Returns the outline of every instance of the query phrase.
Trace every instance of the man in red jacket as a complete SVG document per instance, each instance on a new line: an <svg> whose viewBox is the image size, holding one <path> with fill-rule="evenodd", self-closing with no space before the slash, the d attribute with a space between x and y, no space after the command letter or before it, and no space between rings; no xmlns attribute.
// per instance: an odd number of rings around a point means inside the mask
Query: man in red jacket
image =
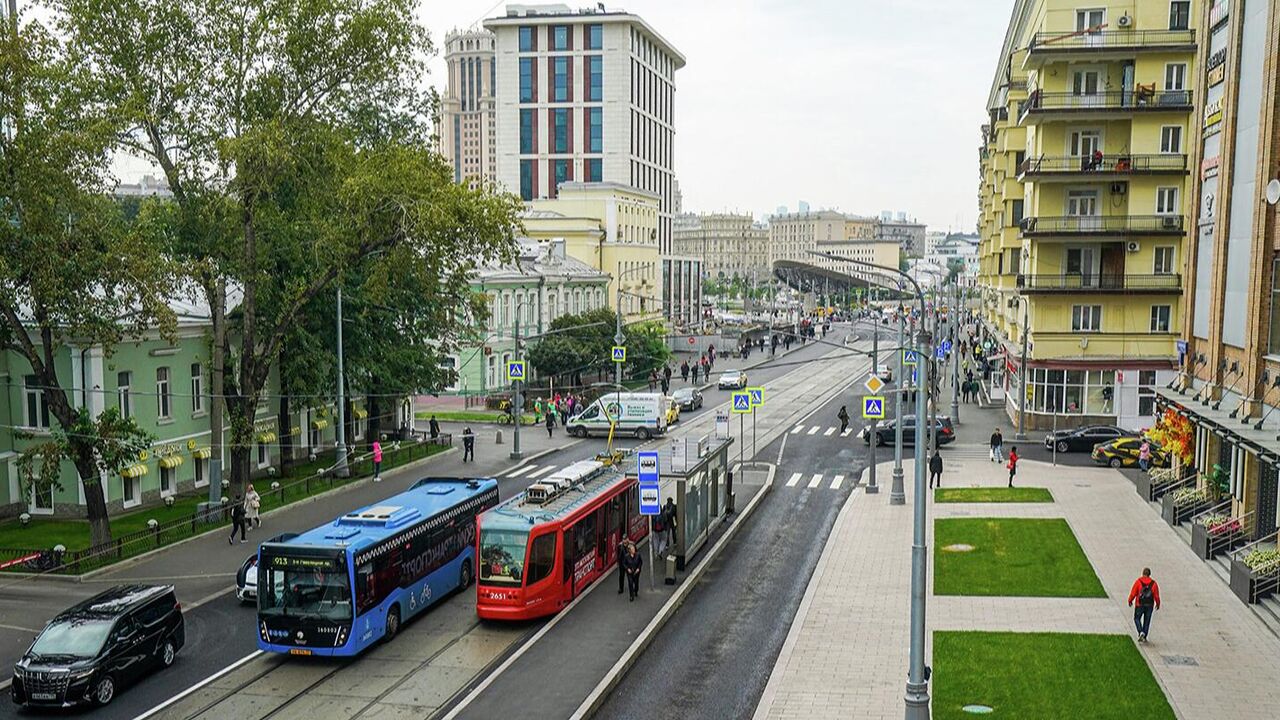
<svg viewBox="0 0 1280 720"><path fill-rule="evenodd" d="M1135 581L1128 598L1128 605L1134 607L1134 620L1139 642L1146 642L1153 611L1160 608L1161 602L1158 585L1152 577L1150 568L1143 568L1142 576Z"/></svg>

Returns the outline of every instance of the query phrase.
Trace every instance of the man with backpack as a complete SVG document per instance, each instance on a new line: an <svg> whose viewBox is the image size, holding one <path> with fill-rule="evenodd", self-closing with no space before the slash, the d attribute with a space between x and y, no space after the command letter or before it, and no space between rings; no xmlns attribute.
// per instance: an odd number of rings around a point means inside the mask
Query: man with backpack
<svg viewBox="0 0 1280 720"><path fill-rule="evenodd" d="M1128 598L1128 605L1134 607L1134 620L1139 642L1146 643L1153 612L1161 607L1161 602L1158 585L1152 577L1150 568L1143 568L1142 576L1135 580Z"/></svg>

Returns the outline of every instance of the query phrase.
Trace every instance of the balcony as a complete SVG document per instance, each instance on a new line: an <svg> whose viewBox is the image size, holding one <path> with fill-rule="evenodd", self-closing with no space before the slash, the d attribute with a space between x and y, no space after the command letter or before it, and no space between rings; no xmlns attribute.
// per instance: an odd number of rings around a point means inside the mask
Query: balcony
<svg viewBox="0 0 1280 720"><path fill-rule="evenodd" d="M1032 37L1027 49L1024 68L1037 68L1047 62L1076 59L1086 55L1089 60L1104 60L1108 58L1130 58L1134 53L1147 52L1194 52L1196 48L1196 35L1194 29L1164 30L1146 30L1116 29L1083 33L1039 32Z"/></svg>
<svg viewBox="0 0 1280 720"><path fill-rule="evenodd" d="M1180 292L1182 287L1180 274L1153 274L1145 275L1108 273L1087 275L1077 273L1073 274L1047 274L1017 275L1016 286L1025 293L1092 293L1167 294Z"/></svg>
<svg viewBox="0 0 1280 720"><path fill-rule="evenodd" d="M1029 116L1063 116L1073 120L1085 117L1106 117L1118 114L1174 112L1183 113L1192 111L1192 91L1183 89L1174 91L1156 90L1153 85L1139 85L1135 89L1082 94L1071 92L1047 92L1036 90L1018 104L1018 121L1021 125Z"/></svg>
<svg viewBox="0 0 1280 720"><path fill-rule="evenodd" d="M1165 235L1178 236L1184 233L1185 219L1183 215L1086 215L1082 216L1044 216L1023 218L1019 225L1023 237L1064 236L1072 237L1089 236Z"/></svg>
<svg viewBox="0 0 1280 720"><path fill-rule="evenodd" d="M1183 154L1146 154L1138 155L1128 154L1105 156L1095 162L1092 158L1076 156L1048 156L1027 159L1019 166L1017 180L1021 182L1030 179L1043 181L1057 179L1077 182L1088 179L1109 180L1113 178L1146 175L1185 175L1187 171L1187 156Z"/></svg>

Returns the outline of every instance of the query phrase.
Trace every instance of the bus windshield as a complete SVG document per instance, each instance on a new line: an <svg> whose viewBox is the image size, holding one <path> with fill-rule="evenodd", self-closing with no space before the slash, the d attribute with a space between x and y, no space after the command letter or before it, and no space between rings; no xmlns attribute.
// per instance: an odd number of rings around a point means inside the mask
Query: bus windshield
<svg viewBox="0 0 1280 720"><path fill-rule="evenodd" d="M259 569L259 615L275 617L283 616L342 621L352 619L352 596L346 568L345 555L340 552L324 555L293 555L279 554L267 555L264 550L263 562Z"/></svg>
<svg viewBox="0 0 1280 720"><path fill-rule="evenodd" d="M526 550L527 532L515 530L487 529L482 528L480 538L480 579L482 584L511 585L519 585L521 581Z"/></svg>

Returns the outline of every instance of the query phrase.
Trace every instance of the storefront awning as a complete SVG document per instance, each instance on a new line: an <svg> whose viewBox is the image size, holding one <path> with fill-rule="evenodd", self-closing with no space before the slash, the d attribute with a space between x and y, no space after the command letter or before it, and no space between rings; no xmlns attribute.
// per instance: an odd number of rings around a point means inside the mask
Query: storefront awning
<svg viewBox="0 0 1280 720"><path fill-rule="evenodd" d="M148 472L148 466L144 463L140 463L125 467L120 471L120 475L125 478L137 478L147 474Z"/></svg>
<svg viewBox="0 0 1280 720"><path fill-rule="evenodd" d="M170 469L175 468L183 464L184 460L182 456L177 454L172 454L161 457L159 461L159 467L166 469Z"/></svg>
<svg viewBox="0 0 1280 720"><path fill-rule="evenodd" d="M211 456L211 447L201 447L193 450L191 454L194 459L201 460L209 459Z"/></svg>
<svg viewBox="0 0 1280 720"><path fill-rule="evenodd" d="M357 408L354 412L355 418L361 420L368 418L368 411L366 410Z"/></svg>
<svg viewBox="0 0 1280 720"><path fill-rule="evenodd" d="M292 436L299 436L301 433L301 426L292 426L289 434L292 438Z"/></svg>
<svg viewBox="0 0 1280 720"><path fill-rule="evenodd" d="M312 421L311 425L312 429L317 430L322 430L328 427L329 424L327 420L319 419Z"/></svg>
<svg viewBox="0 0 1280 720"><path fill-rule="evenodd" d="M275 442L277 439L277 434L274 432L264 432L257 435L257 442L260 444L267 444Z"/></svg>

